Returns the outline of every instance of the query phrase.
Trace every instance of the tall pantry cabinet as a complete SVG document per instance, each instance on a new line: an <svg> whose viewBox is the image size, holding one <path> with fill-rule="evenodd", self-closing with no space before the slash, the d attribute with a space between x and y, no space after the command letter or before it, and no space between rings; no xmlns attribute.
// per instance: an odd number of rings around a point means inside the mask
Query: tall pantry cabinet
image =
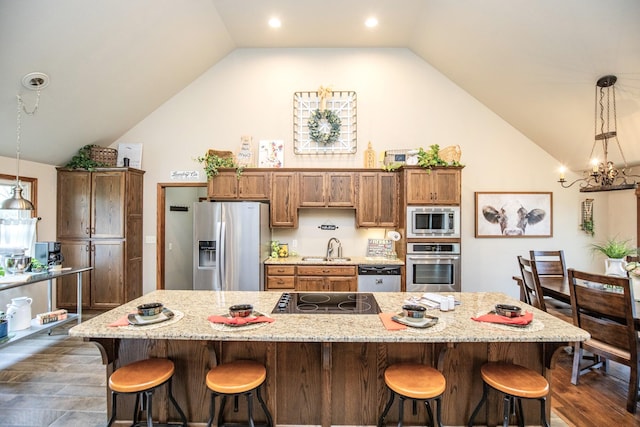
<svg viewBox="0 0 640 427"><path fill-rule="evenodd" d="M57 240L61 242L61 247L64 258L64 265L76 267L92 266L93 270L83 274L83 308L103 310L111 309L142 295L142 257L143 171L130 168L101 168L91 171L59 168L57 178ZM75 282L75 276L58 279L57 294L57 307L76 309L76 284L67 281Z"/></svg>

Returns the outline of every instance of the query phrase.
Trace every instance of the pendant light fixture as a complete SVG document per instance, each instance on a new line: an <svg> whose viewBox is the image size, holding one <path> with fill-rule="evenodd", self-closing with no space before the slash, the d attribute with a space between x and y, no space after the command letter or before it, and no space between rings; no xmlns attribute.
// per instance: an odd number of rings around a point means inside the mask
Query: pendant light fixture
<svg viewBox="0 0 640 427"><path fill-rule="evenodd" d="M33 204L22 196L23 187L20 184L20 163L21 141L21 120L23 112L32 117L38 109L39 105L41 90L45 88L49 82L49 77L43 73L36 72L25 75L22 80L23 86L30 90L35 90L37 94L36 102L34 108L29 111L25 106L22 98L20 94L16 95L17 101L16 138L16 182L12 190L12 196L2 202L1 209L20 210L34 210Z"/></svg>
<svg viewBox="0 0 640 427"><path fill-rule="evenodd" d="M570 183L565 180L564 170L561 169L559 182L564 189L580 182L580 192L594 192L620 190L636 188L637 184L636 178L640 178L640 176L631 174L619 141L617 137L617 127L615 85L618 78L614 75L606 75L597 80L595 94L595 134L590 157L591 161L591 169L585 172L585 176ZM618 169L608 158L609 143L615 143L620 153L623 163L622 169ZM602 144L603 161L599 161L594 155L598 143Z"/></svg>

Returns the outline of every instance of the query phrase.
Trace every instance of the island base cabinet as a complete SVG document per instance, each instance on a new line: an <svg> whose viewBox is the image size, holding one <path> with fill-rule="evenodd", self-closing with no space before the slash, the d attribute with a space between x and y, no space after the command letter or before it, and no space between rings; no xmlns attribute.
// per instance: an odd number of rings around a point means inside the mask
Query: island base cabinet
<svg viewBox="0 0 640 427"><path fill-rule="evenodd" d="M384 381L384 370L391 364L402 362L422 363L438 368L446 378L447 385L443 398L442 419L445 426L464 426L482 395L481 365L489 361L505 361L521 364L544 374L550 382L550 372L544 365L552 366L551 356L559 346L555 343L416 343L282 342L153 340L113 339L91 339L101 346L108 376L117 367L148 357L168 357L177 365L173 381L174 395L190 422L199 425L207 422L210 400L204 378L210 367L240 359L252 359L267 366L267 377L262 394L277 425L375 425L389 396ZM476 418L477 425L502 425L502 396L492 391L486 404ZM165 389L161 388L154 395L154 416L161 421L176 421L178 417L167 398ZM427 415L423 405L418 405L418 413L413 415L410 404L406 403L404 425L424 425ZM246 399L239 399L239 412L234 412L232 403L226 408L225 418L230 423L246 421ZM134 396L118 396L118 417L127 420L133 410ZM526 422L539 423L539 402L524 400L523 407ZM387 425L397 424L398 404L396 399L387 418ZM256 404L254 414L257 423L265 423L265 416Z"/></svg>

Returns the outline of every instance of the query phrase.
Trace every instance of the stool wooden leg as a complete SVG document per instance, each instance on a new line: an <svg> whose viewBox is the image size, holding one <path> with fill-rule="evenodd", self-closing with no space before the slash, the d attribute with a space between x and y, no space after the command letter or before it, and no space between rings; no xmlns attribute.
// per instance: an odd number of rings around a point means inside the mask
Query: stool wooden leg
<svg viewBox="0 0 640 427"><path fill-rule="evenodd" d="M383 427L386 416L387 415L389 410L392 405L394 400L395 394L393 391L389 390L390 394L390 397L383 411L383 412L378 421L377 427Z"/></svg>
<svg viewBox="0 0 640 427"><path fill-rule="evenodd" d="M472 427L476 416L482 406L486 400L488 392L488 388L487 384L483 382L483 393L482 397L480 401L474 410L470 418L468 423L468 427Z"/></svg>
<svg viewBox="0 0 640 427"><path fill-rule="evenodd" d="M258 386L256 395L258 400L261 405L264 412L267 418L267 427L273 427L273 420L269 410L261 395L260 388Z"/></svg>

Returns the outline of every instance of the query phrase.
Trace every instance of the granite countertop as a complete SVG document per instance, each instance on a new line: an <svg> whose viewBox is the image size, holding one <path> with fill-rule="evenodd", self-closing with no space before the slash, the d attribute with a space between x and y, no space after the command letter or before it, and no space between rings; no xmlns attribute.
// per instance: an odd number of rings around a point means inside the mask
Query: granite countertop
<svg viewBox="0 0 640 427"><path fill-rule="evenodd" d="M269 258L265 260L265 264L270 265L280 265L284 264L289 265L367 265L404 265L403 261L399 259L391 259L383 257L348 256L349 261L309 261L303 260L304 256L288 256L290 257L278 258ZM322 258L323 256L318 255L317 258Z"/></svg>
<svg viewBox="0 0 640 427"><path fill-rule="evenodd" d="M282 292L233 292L158 290L145 295L128 303L75 326L68 332L71 336L94 338L195 340L294 342L560 342L583 341L589 338L588 333L568 323L501 293L454 293L455 298L462 302L454 311L444 312L434 309L427 312L440 318L438 325L425 329L413 328L391 331L384 327L378 315L332 314L270 314ZM136 306L142 303L161 301L169 308L185 315L179 321L162 324L139 326L109 327L109 324L136 310ZM275 322L245 327L233 327L209 323L207 317L212 314L226 314L228 306L240 303L252 303L256 310L275 318ZM534 313L534 321L526 328L522 328L478 322L470 319L492 310L496 303L514 304ZM411 296L420 296L421 293L383 293L373 293L382 312L399 312L404 301Z"/></svg>

